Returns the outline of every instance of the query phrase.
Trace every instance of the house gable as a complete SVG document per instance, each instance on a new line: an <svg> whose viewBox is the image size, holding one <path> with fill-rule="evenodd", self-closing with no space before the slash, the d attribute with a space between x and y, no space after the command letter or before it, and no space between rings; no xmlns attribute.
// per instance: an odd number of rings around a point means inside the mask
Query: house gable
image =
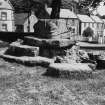
<svg viewBox="0 0 105 105"><path fill-rule="evenodd" d="M0 0L0 9L14 10L12 9L14 9L10 1L8 0Z"/></svg>

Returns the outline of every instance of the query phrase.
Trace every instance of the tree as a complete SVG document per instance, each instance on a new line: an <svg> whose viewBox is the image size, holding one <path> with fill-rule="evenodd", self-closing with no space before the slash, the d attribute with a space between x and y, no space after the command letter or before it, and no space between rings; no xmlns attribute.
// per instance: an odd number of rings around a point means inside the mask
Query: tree
<svg viewBox="0 0 105 105"><path fill-rule="evenodd" d="M61 5L62 7L65 2L66 6L63 7L67 7L68 5L68 7L72 5L71 1L72 2L78 3L77 4L78 10L83 10L82 12L82 14L84 10L84 12L85 14L90 15L95 8L101 3L99 2L105 2L104 0L70 0L72 1L68 0L61 0L63 1L59 0L53 0L52 3L52 9L51 18L59 18L60 9ZM80 2L75 2L75 1L79 1Z"/></svg>
<svg viewBox="0 0 105 105"><path fill-rule="evenodd" d="M94 33L92 29L89 27L87 27L83 32L83 36L86 37L92 37Z"/></svg>
<svg viewBox="0 0 105 105"><path fill-rule="evenodd" d="M59 18L60 9L61 5L61 0L53 0L51 5L52 9L51 15L51 19L58 18Z"/></svg>
<svg viewBox="0 0 105 105"><path fill-rule="evenodd" d="M59 10L60 7L67 8L69 9L72 5L72 2L76 3L78 10L84 10L84 14L85 12L89 13L93 11L92 10L98 6L100 2L103 2L101 1L105 2L105 0L29 0L29 2L28 4L27 2L28 0L10 0L14 6L17 12L18 10L19 12L23 10L27 11L28 10L27 6L31 4L35 4L34 5L36 4L33 2L38 2L44 5L46 3L48 3L50 7L51 5L53 9L51 18L56 17L54 18L58 17L57 18L59 17L59 12L60 8ZM53 16L54 15L56 16Z"/></svg>
<svg viewBox="0 0 105 105"><path fill-rule="evenodd" d="M100 5L100 2L104 2L105 4L105 0L80 0L78 4L78 9L81 11L82 10L86 12L86 14L91 14L97 7L98 6Z"/></svg>

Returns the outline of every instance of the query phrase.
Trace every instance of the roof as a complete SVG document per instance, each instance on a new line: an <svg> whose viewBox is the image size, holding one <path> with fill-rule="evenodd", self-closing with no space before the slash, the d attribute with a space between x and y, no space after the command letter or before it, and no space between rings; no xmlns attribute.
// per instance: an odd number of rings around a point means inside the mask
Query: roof
<svg viewBox="0 0 105 105"><path fill-rule="evenodd" d="M8 0L0 0L0 9L4 9L13 10L14 9L10 1Z"/></svg>
<svg viewBox="0 0 105 105"><path fill-rule="evenodd" d="M92 15L91 14L91 18L96 22L99 23L103 23L103 22L98 16Z"/></svg>
<svg viewBox="0 0 105 105"><path fill-rule="evenodd" d="M28 13L17 13L19 14L15 14L15 24L18 25L23 25L25 21L28 17Z"/></svg>
<svg viewBox="0 0 105 105"><path fill-rule="evenodd" d="M93 23L94 21L87 15L83 15L77 14L77 16L81 22L88 22Z"/></svg>
<svg viewBox="0 0 105 105"><path fill-rule="evenodd" d="M77 18L76 14L71 11L68 9L60 9L60 18L76 18L77 20ZM52 8L47 8L47 11L50 16L51 14Z"/></svg>

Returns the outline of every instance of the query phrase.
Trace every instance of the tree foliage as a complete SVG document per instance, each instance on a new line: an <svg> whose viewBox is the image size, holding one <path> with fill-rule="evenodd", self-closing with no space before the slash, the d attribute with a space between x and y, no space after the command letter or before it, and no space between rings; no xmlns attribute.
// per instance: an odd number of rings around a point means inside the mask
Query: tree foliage
<svg viewBox="0 0 105 105"><path fill-rule="evenodd" d="M59 11L58 7L59 9L61 7L62 8L66 8L70 9L74 4L76 4L76 8L81 11L90 12L89 9L92 8L96 8L99 4L99 3L103 1L104 3L105 1L105 0L10 0L15 8L17 12L18 11L25 10L25 11L29 10L29 7L33 7L34 6L35 7L36 6L36 2L42 4L43 6L46 2L50 7L52 3L53 4L56 6L53 6L53 10L56 11L60 12Z"/></svg>
<svg viewBox="0 0 105 105"><path fill-rule="evenodd" d="M92 29L89 27L87 27L83 32L83 36L86 37L92 37L94 33Z"/></svg>

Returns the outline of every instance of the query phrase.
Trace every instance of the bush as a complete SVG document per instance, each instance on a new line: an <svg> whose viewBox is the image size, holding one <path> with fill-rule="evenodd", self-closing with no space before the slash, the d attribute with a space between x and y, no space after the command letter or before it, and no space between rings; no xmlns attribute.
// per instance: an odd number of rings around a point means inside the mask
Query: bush
<svg viewBox="0 0 105 105"><path fill-rule="evenodd" d="M84 30L83 35L85 37L92 37L94 33L92 29L89 27L88 27Z"/></svg>

